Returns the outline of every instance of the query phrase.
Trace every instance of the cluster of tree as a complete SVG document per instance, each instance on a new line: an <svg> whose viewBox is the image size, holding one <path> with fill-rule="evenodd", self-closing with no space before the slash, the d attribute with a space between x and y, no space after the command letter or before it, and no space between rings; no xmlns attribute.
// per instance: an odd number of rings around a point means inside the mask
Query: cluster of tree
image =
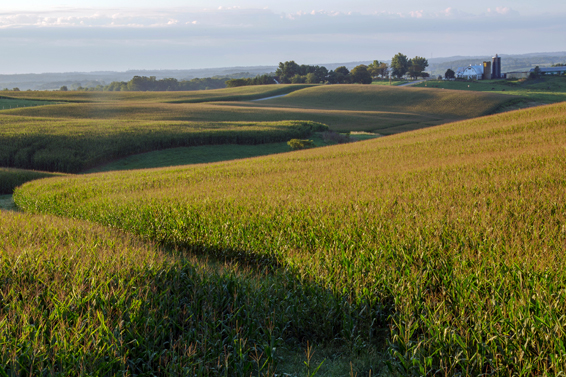
<svg viewBox="0 0 566 377"><path fill-rule="evenodd" d="M391 63L392 75L400 78L406 74L413 78L422 77L429 77L428 73L424 72L429 64L427 59L422 57L416 56L412 59L408 59L408 57L401 53L397 53L392 59Z"/></svg>
<svg viewBox="0 0 566 377"><path fill-rule="evenodd" d="M542 74L541 70L538 65L532 70L534 71L530 72L529 77L531 79L535 79L539 78Z"/></svg>
<svg viewBox="0 0 566 377"><path fill-rule="evenodd" d="M558 64L553 64L552 67L562 67L566 66L566 63L556 63Z"/></svg>
<svg viewBox="0 0 566 377"><path fill-rule="evenodd" d="M332 84L353 83L370 84L372 81L373 74L378 75L377 71L382 63L375 61L377 67L362 65L358 65L350 71L344 66L339 67L334 70L329 70L323 66L299 65L293 61L288 61L283 63L279 63L279 67L275 73L279 83L327 83Z"/></svg>
<svg viewBox="0 0 566 377"><path fill-rule="evenodd" d="M227 87L236 87L254 85L267 85L276 84L275 78L273 76L265 74L266 75L259 75L253 78L239 78L227 80L225 83Z"/></svg>
<svg viewBox="0 0 566 377"><path fill-rule="evenodd" d="M387 63L383 62L379 62L378 60L374 60L372 64L367 65L368 71L373 78L385 78L388 74L388 67Z"/></svg>
<svg viewBox="0 0 566 377"><path fill-rule="evenodd" d="M455 73L452 69L448 68L444 75L444 77L447 79L454 79L455 77Z"/></svg>

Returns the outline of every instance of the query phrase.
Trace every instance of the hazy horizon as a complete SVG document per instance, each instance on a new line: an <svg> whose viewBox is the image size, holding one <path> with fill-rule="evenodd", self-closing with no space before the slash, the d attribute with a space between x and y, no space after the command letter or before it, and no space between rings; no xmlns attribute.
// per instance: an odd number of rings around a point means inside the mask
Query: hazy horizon
<svg viewBox="0 0 566 377"><path fill-rule="evenodd" d="M3 48L3 58L0 64L0 74L47 73L146 70L178 70L235 67L276 66L280 61L294 60L304 64L385 60L400 52L412 57L486 56L496 54L518 55L535 52L558 52L566 50L564 43L566 5L545 1L535 4L522 0L497 2L480 0L471 3L437 0L425 3L409 0L397 4L381 1L360 1L340 2L333 0L289 1L284 4L272 1L191 1L191 6L180 0L99 1L85 0L49 1L21 0L16 4L4 5L0 11L0 38Z"/></svg>

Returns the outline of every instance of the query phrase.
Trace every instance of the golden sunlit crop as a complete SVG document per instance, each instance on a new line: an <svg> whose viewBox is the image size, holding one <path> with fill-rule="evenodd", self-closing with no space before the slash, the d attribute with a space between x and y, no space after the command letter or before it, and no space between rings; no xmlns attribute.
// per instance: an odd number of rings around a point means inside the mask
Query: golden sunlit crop
<svg viewBox="0 0 566 377"><path fill-rule="evenodd" d="M32 182L16 190L15 204L32 213L47 213L91 221L123 230L176 249L267 267L276 277L284 271L327 292L348 305L332 312L342 314L340 328L313 327L309 337L322 339L329 330L357 350L365 344L387 344L390 366L401 375L447 374L556 375L565 369L566 257L566 103L554 105L484 117L357 143L307 150L273 156L205 165L64 177ZM316 302L319 293L313 292L308 299ZM328 314L328 308L321 308L317 315Z"/></svg>

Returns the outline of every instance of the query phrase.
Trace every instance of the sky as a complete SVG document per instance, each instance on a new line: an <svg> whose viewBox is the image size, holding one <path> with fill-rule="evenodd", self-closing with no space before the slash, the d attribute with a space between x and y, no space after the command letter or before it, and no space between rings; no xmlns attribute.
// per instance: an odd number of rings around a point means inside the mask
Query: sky
<svg viewBox="0 0 566 377"><path fill-rule="evenodd" d="M0 74L58 72L123 71L134 69L184 69L271 65L292 59L300 64L317 64L391 59L398 51L408 56L443 57L566 51L566 1L482 0L468 1L420 0L383 1L379 0L288 0L284 1L232 0L205 1L201 0L62 0L19 0L0 3Z"/></svg>

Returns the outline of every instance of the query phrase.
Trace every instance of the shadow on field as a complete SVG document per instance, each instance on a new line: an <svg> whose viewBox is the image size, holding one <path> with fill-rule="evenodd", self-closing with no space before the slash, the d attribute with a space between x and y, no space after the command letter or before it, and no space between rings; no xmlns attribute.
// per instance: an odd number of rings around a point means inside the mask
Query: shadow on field
<svg viewBox="0 0 566 377"><path fill-rule="evenodd" d="M317 365L307 367L311 371L323 361L322 355L329 359L318 373L325 376L342 376L353 372L360 376L375 375L378 370L384 368L384 351L389 335L388 318L392 308L379 303L356 300L345 294L334 292L312 281L300 277L294 269L272 256L252 254L243 250L214 248L203 244L191 244L167 249L171 254L200 259L201 270L183 266L165 275L170 277L156 283L152 291L161 291L160 295L145 308L147 317L156 308L168 307L162 318L177 318L177 323L171 322L165 327L172 329L159 334L146 329L143 339L160 339L156 344L165 344L168 338L170 344L194 344L197 348L196 354L202 355L198 365L207 365L207 374L221 359L226 361L218 371L227 375L248 376L252 370L259 375L278 365L277 372L302 374L308 369L304 364L306 346L316 344L321 351L316 359Z"/></svg>
<svg viewBox="0 0 566 377"><path fill-rule="evenodd" d="M365 303L356 303L338 296L316 284L303 281L270 259L224 258L223 263L179 255L179 251L169 251L172 257L166 262L149 263L124 269L114 268L104 255L76 268L72 259L47 258L52 267L39 274L42 278L9 276L12 270L9 262L1 275L9 281L3 301L14 304L0 310L0 313L30 318L22 323L14 322L0 331L1 339L13 339L7 342L0 341L0 365L8 374L63 373L73 370L81 370L79 374L112 375L124 373L131 375L251 376L272 376L282 368L302 374L306 367L302 362L289 364L289 360L304 359L303 351L307 344L324 344L338 351L324 354L331 359L319 374L325 376L344 375L353 358L356 372L361 376L378 369L381 358L376 351L371 356L367 349L377 350L376 344L383 344L383 331L378 328L376 309ZM34 267L36 260L30 252L15 262L23 270ZM254 264L273 266L272 273ZM23 339L34 339L22 349ZM231 255L241 255L242 251L230 251ZM61 271L65 272L65 279L60 279Z"/></svg>

